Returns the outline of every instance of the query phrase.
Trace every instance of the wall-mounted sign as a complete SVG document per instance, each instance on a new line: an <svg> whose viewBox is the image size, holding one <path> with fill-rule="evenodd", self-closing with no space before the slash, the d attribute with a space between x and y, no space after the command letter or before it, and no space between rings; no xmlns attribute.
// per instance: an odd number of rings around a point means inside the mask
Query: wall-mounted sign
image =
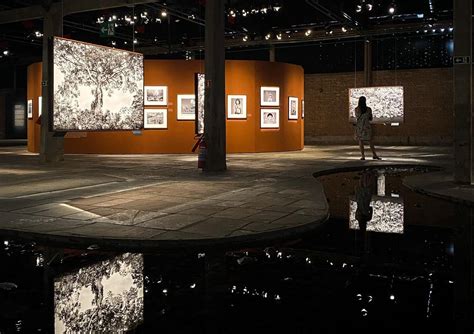
<svg viewBox="0 0 474 334"><path fill-rule="evenodd" d="M457 56L453 58L453 63L456 64L469 64L471 63L470 56Z"/></svg>

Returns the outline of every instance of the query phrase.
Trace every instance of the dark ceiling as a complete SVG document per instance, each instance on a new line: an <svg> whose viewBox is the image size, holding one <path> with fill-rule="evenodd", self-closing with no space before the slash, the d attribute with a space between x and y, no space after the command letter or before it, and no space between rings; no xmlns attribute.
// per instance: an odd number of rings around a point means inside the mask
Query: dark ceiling
<svg viewBox="0 0 474 334"><path fill-rule="evenodd" d="M387 36L446 35L451 33L452 11L452 0L283 0L279 1L261 0L227 0L226 5L226 45L228 52L251 50L257 48L267 48L271 45L282 47L293 44L304 44L326 41L337 43L342 40L355 40L368 37L382 39ZM199 56L203 52L205 0L168 0L147 4L100 10L64 16L63 36L69 38L142 52L148 57L170 57L179 58ZM28 63L39 59L41 55L42 33L42 19L38 19L0 25L0 55L4 61L13 59L17 62ZM48 1L42 0L3 0L0 5L0 12L35 5L42 5ZM112 36L101 36L100 29L110 25L115 30ZM64 0L48 2L62 3L77 0ZM392 13L388 11L391 6L395 9Z"/></svg>

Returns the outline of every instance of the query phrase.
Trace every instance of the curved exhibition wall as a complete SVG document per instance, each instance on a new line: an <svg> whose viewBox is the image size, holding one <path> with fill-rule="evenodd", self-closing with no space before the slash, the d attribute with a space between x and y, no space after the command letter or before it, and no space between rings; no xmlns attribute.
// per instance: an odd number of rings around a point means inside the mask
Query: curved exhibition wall
<svg viewBox="0 0 474 334"><path fill-rule="evenodd" d="M256 61L226 61L226 110L227 108L227 95L246 95L247 103L247 119L227 119L227 153L246 152L271 152L301 150L304 146L304 126L301 113L301 107L304 96L304 71L302 67L283 63ZM204 63L200 61L170 60L144 60L144 86L167 86L168 92L167 106L145 106L145 109L167 109L167 129L144 129L139 134L128 131L70 132L65 137L65 153L129 154L140 153L189 153L196 142L194 138L195 125L193 120L177 120L177 96L183 94L194 94L195 87L194 77L195 73L204 72ZM28 151L39 153L40 137L40 127L38 123L39 107L39 100L41 93L41 62L28 66L28 83L27 98L32 104L32 115L28 120ZM280 107L262 107L260 97L261 87L280 87ZM279 109L280 121L279 128L261 128L260 109ZM296 97L299 111L296 119L288 119L289 97Z"/></svg>

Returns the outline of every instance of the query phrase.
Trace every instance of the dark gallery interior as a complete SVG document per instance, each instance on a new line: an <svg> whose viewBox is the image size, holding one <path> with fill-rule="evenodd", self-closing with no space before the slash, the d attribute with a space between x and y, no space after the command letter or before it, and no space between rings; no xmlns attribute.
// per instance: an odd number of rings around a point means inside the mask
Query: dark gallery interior
<svg viewBox="0 0 474 334"><path fill-rule="evenodd" d="M5 0L0 2L0 311L0 333L276 333L474 333L473 314L474 129L472 51L473 0Z"/></svg>

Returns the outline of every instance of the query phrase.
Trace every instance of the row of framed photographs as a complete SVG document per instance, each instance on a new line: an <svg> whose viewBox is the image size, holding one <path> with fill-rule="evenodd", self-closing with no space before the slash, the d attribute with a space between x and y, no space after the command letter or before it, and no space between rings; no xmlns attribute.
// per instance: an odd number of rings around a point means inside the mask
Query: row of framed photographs
<svg viewBox="0 0 474 334"><path fill-rule="evenodd" d="M144 111L144 129L168 129L168 110L163 108L164 109L156 109L146 108ZM280 110L276 108L260 108L260 128L265 129L276 129L280 128Z"/></svg>

